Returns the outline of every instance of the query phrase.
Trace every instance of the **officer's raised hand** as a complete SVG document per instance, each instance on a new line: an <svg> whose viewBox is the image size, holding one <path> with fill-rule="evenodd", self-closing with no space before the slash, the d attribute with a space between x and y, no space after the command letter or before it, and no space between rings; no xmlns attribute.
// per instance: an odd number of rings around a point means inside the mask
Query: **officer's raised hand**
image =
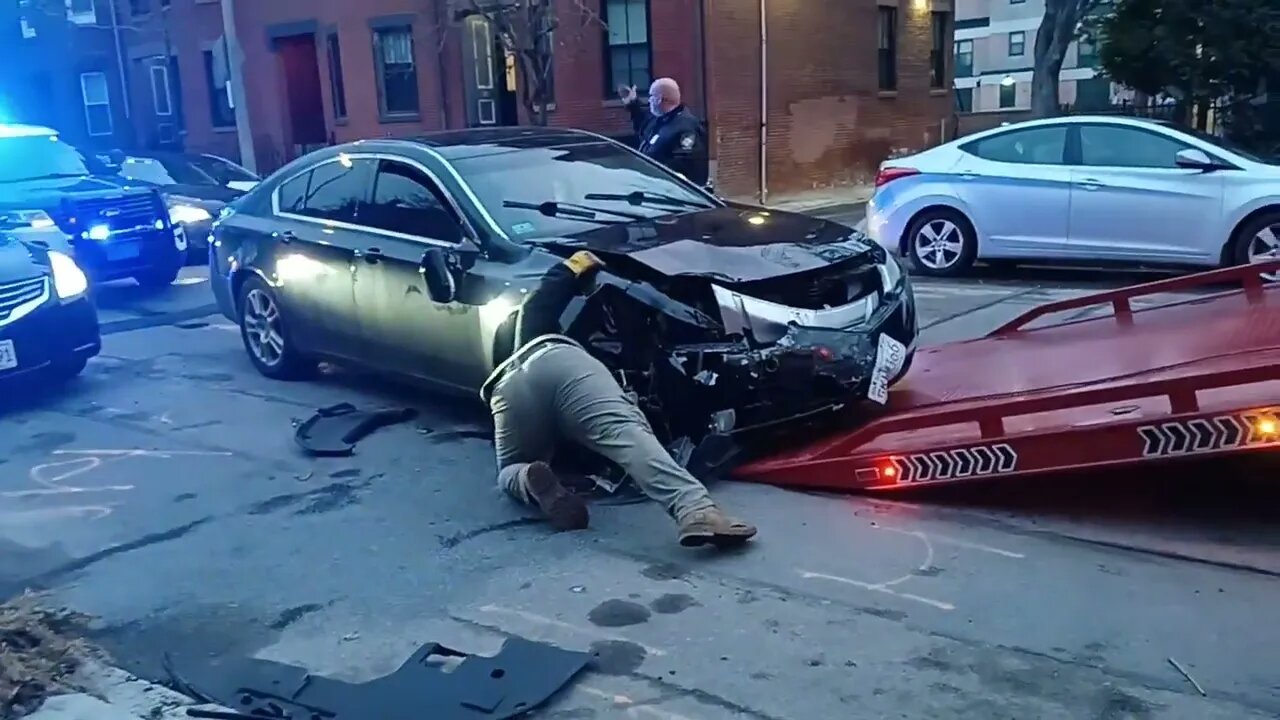
<svg viewBox="0 0 1280 720"><path fill-rule="evenodd" d="M638 92L636 86L619 85L617 89L618 96L625 106L637 101L638 97Z"/></svg>

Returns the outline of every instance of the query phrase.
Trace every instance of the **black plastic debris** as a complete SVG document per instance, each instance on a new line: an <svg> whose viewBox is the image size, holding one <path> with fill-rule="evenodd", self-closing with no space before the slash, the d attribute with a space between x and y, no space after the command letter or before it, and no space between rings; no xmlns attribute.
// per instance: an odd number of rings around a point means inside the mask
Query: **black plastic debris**
<svg viewBox="0 0 1280 720"><path fill-rule="evenodd" d="M347 456L353 454L357 442L380 428L407 421L417 416L417 410L410 408L402 408L362 411L349 403L340 403L335 405L319 409L315 414L300 424L295 433L295 440L304 451L313 456Z"/></svg>
<svg viewBox="0 0 1280 720"><path fill-rule="evenodd" d="M199 701L219 704L234 712L207 716L197 709L192 717L247 718L278 718L288 720L500 720L521 716L543 705L587 666L591 656L520 638L510 638L495 657L472 656L432 642L421 647L396 672L358 685L310 674L304 668L258 659L202 660L180 668L171 658L168 667L174 686Z"/></svg>

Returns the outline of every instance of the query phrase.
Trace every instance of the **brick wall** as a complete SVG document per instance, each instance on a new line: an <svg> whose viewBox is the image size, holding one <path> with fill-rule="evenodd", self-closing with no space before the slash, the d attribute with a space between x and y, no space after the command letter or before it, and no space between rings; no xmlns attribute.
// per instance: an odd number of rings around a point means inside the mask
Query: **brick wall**
<svg viewBox="0 0 1280 720"><path fill-rule="evenodd" d="M930 89L931 9L950 9L918 0L903 0L898 12L898 91L881 94L877 81L877 0L810 0L804 3L766 3L768 32L767 182L770 195L781 195L837 185L865 182L874 175L877 164L894 149L918 149L938 143L953 102L949 89ZM760 115L760 51L759 2L708 4L708 58L717 187L731 195L751 195L759 189ZM949 36L943 44L949 56L952 41Z"/></svg>

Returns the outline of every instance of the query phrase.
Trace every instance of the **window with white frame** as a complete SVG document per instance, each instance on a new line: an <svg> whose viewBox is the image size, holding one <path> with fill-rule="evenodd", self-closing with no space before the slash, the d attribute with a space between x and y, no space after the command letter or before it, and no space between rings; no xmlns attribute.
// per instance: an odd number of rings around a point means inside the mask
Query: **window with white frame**
<svg viewBox="0 0 1280 720"><path fill-rule="evenodd" d="M649 0L607 0L602 4L605 26L605 93L608 98L621 86L636 86L642 95L646 93L651 82L651 47L649 39Z"/></svg>
<svg viewBox="0 0 1280 720"><path fill-rule="evenodd" d="M1018 31L1008 33L1008 55L1012 57L1017 56L1023 56L1025 53L1026 35L1025 31Z"/></svg>
<svg viewBox="0 0 1280 720"><path fill-rule="evenodd" d="M88 72L80 75L80 81L85 112L87 133L92 136L110 135L113 131L113 125L109 89L106 74L101 72Z"/></svg>
<svg viewBox="0 0 1280 720"><path fill-rule="evenodd" d="M957 40L954 45L955 67L955 77L969 77L973 75L974 67L974 52L973 39Z"/></svg>
<svg viewBox="0 0 1280 720"><path fill-rule="evenodd" d="M419 112L419 101L414 46L411 27L385 28L376 30L374 34L375 63L379 94L380 113L383 117L412 115Z"/></svg>
<svg viewBox="0 0 1280 720"><path fill-rule="evenodd" d="M167 67L161 64L162 60L155 60L149 67L149 72L154 111L157 116L169 116L173 114L172 98Z"/></svg>
<svg viewBox="0 0 1280 720"><path fill-rule="evenodd" d="M96 24L97 20L95 4L95 0L66 0L67 17L70 22L85 25L89 25Z"/></svg>

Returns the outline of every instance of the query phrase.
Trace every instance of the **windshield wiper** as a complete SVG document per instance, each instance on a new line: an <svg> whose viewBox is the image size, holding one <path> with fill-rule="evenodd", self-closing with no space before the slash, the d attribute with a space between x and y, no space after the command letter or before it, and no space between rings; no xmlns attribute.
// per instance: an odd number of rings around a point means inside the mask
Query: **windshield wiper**
<svg viewBox="0 0 1280 720"><path fill-rule="evenodd" d="M597 217L600 214L608 214L631 221L647 220L646 216L634 213L613 210L606 208L598 208L580 204L551 201L540 203L533 203L507 200L502 202L503 207L517 209L533 210L549 217L563 217L611 224L621 222L621 220L608 220Z"/></svg>
<svg viewBox="0 0 1280 720"><path fill-rule="evenodd" d="M692 201L666 194L640 191L634 191L626 194L602 193L590 193L585 195L585 199L590 200L613 201L624 201L634 205L648 204L665 206L706 209L712 207L704 202Z"/></svg>
<svg viewBox="0 0 1280 720"><path fill-rule="evenodd" d="M49 174L4 180L0 182L9 183L25 182L39 180L49 179L76 178L88 177L88 173L51 173Z"/></svg>

